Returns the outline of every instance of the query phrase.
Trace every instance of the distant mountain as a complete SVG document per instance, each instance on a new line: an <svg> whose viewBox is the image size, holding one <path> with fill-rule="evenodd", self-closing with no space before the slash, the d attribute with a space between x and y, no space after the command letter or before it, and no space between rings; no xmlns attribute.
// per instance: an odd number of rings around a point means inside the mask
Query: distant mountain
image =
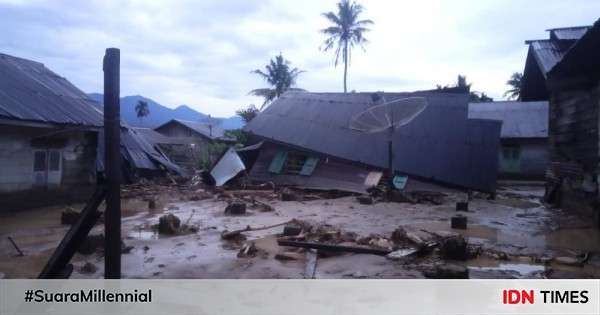
<svg viewBox="0 0 600 315"><path fill-rule="evenodd" d="M126 96L121 98L121 119L125 120L130 125L136 127L143 127L154 128L172 119L177 119L195 121L207 121L208 115L197 111L186 105L181 105L174 109L169 108L158 103L151 99L138 95L133 96ZM215 117L210 119L220 125L223 129L234 129L241 128L244 124L239 116L233 116L228 118L219 118ZM145 100L148 104L150 114L141 120L137 116L135 109L136 104L141 100ZM88 96L100 104L103 104L103 94L97 93L89 93Z"/></svg>

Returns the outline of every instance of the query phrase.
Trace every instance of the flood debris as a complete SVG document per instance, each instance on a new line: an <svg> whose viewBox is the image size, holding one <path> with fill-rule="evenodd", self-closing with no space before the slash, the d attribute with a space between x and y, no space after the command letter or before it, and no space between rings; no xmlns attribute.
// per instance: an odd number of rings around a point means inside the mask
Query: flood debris
<svg viewBox="0 0 600 315"><path fill-rule="evenodd" d="M282 235L285 236L295 236L299 235L302 231L303 230L302 226L296 223L289 223L291 224L286 224L284 227Z"/></svg>
<svg viewBox="0 0 600 315"><path fill-rule="evenodd" d="M467 202L457 202L456 205L456 211L460 211L467 212L469 211L469 203Z"/></svg>
<svg viewBox="0 0 600 315"><path fill-rule="evenodd" d="M467 229L467 217L462 215L456 215L451 218L451 228L454 229L463 229L463 230Z"/></svg>
<svg viewBox="0 0 600 315"><path fill-rule="evenodd" d="M574 257L562 256L558 256L560 257L555 257L553 261L559 264L570 266L583 267L584 263L583 263L582 259L581 259Z"/></svg>
<svg viewBox="0 0 600 315"><path fill-rule="evenodd" d="M388 259L395 260L402 260L411 257L415 256L419 251L418 249L414 248L405 248L403 249L399 249L394 251L390 253L386 256Z"/></svg>
<svg viewBox="0 0 600 315"><path fill-rule="evenodd" d="M61 214L61 224L66 225L73 225L79 219L80 213L76 211L72 208L71 207L67 207Z"/></svg>
<svg viewBox="0 0 600 315"><path fill-rule="evenodd" d="M88 262L87 262L81 266L79 270L80 273L85 274L92 274L96 273L98 268L92 263Z"/></svg>
<svg viewBox="0 0 600 315"><path fill-rule="evenodd" d="M294 261L303 260L305 255L303 253L291 251L279 251L274 257L274 259L282 261L288 261L292 260Z"/></svg>
<svg viewBox="0 0 600 315"><path fill-rule="evenodd" d="M374 203L374 201L372 197L367 195L359 195L361 196L357 196L356 198L359 203L365 205L370 205Z"/></svg>
<svg viewBox="0 0 600 315"><path fill-rule="evenodd" d="M239 251L237 255L238 258L244 258L255 257L258 251L258 250L254 242L250 241L250 242L245 243Z"/></svg>
<svg viewBox="0 0 600 315"><path fill-rule="evenodd" d="M315 279L316 275L316 271L318 259L318 250L312 249L310 249L306 251L306 255L305 259L306 263L305 267L304 276L305 279Z"/></svg>
<svg viewBox="0 0 600 315"><path fill-rule="evenodd" d="M363 254L369 254L380 255L384 256L390 253L390 250L371 248L364 246L353 246L332 244L311 242L296 241L290 240L283 240L281 239L276 242L281 246L296 247L313 249L322 250L333 252L347 252Z"/></svg>
<svg viewBox="0 0 600 315"><path fill-rule="evenodd" d="M232 231L224 230L221 234L221 239L226 240L232 240L239 239L241 234L241 236L245 238L246 237L242 234L243 232L256 231L269 229L285 225L291 222L296 222L294 221L287 221L285 222L284 222L272 225L260 227L256 227L246 226L246 228Z"/></svg>
<svg viewBox="0 0 600 315"><path fill-rule="evenodd" d="M446 238L441 241L440 248L440 252L441 256L445 259L458 260L468 260L469 256L468 244L464 237L460 235L457 235Z"/></svg>
<svg viewBox="0 0 600 315"><path fill-rule="evenodd" d="M103 250L104 246L105 239L104 234L95 234L91 235L88 235L80 245L77 251L81 254L86 255L90 255L98 251Z"/></svg>
<svg viewBox="0 0 600 315"><path fill-rule="evenodd" d="M224 211L225 215L242 215L246 214L246 203L245 203L241 201L237 200L235 201L231 201L226 207Z"/></svg>
<svg viewBox="0 0 600 315"><path fill-rule="evenodd" d="M164 215L159 218L158 229L159 234L174 235L178 233L180 228L181 222L179 218L175 215L171 213Z"/></svg>
<svg viewBox="0 0 600 315"><path fill-rule="evenodd" d="M280 192L280 200L285 201L302 201L302 195L297 192L294 191L289 188L285 187L287 188L283 188Z"/></svg>
<svg viewBox="0 0 600 315"><path fill-rule="evenodd" d="M427 278L438 279L469 279L469 271L467 267L455 264L445 263L443 264L435 264L432 268L428 269L423 272Z"/></svg>

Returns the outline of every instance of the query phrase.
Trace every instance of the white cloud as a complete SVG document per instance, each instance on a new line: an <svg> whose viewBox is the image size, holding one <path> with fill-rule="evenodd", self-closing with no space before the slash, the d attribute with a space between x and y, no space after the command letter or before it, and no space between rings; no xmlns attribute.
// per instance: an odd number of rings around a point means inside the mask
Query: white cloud
<svg viewBox="0 0 600 315"><path fill-rule="evenodd" d="M185 104L215 116L230 116L237 109L251 103L260 104L261 100L246 94L252 89L265 86L260 78L249 72L254 69L264 67L270 57L282 52L295 66L307 71L298 79L299 86L312 91L340 91L342 87L342 67L333 68L333 53L318 50L325 38L318 31L328 25L320 13L335 9L335 1L309 0L301 1L250 0L208 1L125 1L57 2L14 0L0 0L0 28L5 30L0 39L0 51L42 62L87 92L102 92L101 60L106 47L120 47L122 56L122 95L142 94L170 107ZM591 0L561 1L554 0L510 1L397 1L363 0L364 17L374 20L366 51L354 50L349 74L349 89L361 91L373 90L402 91L433 88L437 84L454 83L457 74L466 74L474 89L499 99L506 88L504 84L513 71L522 71L526 50L523 40L546 37L545 28L591 24L599 17L594 14L600 11L600 2Z"/></svg>

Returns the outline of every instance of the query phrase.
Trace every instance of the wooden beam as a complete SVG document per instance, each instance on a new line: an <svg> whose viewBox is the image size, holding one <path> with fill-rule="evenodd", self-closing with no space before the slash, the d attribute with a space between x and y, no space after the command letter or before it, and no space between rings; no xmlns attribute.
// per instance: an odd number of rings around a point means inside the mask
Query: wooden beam
<svg viewBox="0 0 600 315"><path fill-rule="evenodd" d="M95 192L84 208L75 224L73 224L65 236L62 240L38 277L41 279L56 279L63 278L71 273L64 271L68 270L67 265L81 244L85 239L91 229L93 228L101 214L97 209L106 196L106 191L104 187L98 186Z"/></svg>
<svg viewBox="0 0 600 315"><path fill-rule="evenodd" d="M307 242L286 240L278 240L278 246L284 246L297 247L322 250L338 252L348 252L366 254L371 254L384 256L390 253L392 251L387 250L371 248L354 246L349 246L329 244L311 242Z"/></svg>
<svg viewBox="0 0 600 315"><path fill-rule="evenodd" d="M121 176L120 129L120 49L112 48L108 48L104 57L103 65L104 77L104 113L105 169L107 188L105 219L105 279L119 279L121 276L121 207L120 194Z"/></svg>

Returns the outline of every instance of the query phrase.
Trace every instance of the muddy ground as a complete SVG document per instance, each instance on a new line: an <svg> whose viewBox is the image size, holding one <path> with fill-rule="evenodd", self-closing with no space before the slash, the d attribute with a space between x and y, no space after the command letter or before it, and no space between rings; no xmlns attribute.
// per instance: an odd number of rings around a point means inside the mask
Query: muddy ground
<svg viewBox="0 0 600 315"><path fill-rule="evenodd" d="M233 242L220 239L222 231L273 225L296 219L318 226L324 225L359 238L377 234L386 241L397 228L421 235L462 235L468 240L470 256L467 260L450 260L442 258L437 247L426 253L393 260L384 256L351 253L332 255L320 251L314 278L422 278L441 266L452 265L467 269L471 278L600 278L600 232L585 218L547 207L540 203L543 187L536 185L511 185L501 187L496 200L488 200L484 195L475 195L469 204L469 212L460 212L468 218L468 228L464 230L450 229L450 218L457 214L455 203L466 199L466 193L448 190L441 204L380 202L369 205L360 204L354 195L334 199L308 193L302 201L281 201L280 196L272 191L230 191L211 193L195 188L161 186L125 188L123 204L123 241L127 247L122 257L124 278L304 278L307 255L304 249L283 248L277 245L277 234L282 233L283 226L244 233L246 241ZM15 212L6 211L0 214L0 276L8 278L27 278L36 277L69 227L61 224L61 214L67 206ZM76 254L72 261L75 268L71 278L101 278L103 274L103 252L99 249L90 254ZM189 228L177 235L160 235L156 227L160 216L174 213ZM248 205L247 214L239 216L225 215L224 210L233 197L245 200ZM252 241L257 249L255 254L238 257L241 248ZM266 212L252 203L252 199L269 204L275 210ZM9 235L25 254L20 257L8 239ZM103 226L100 222L90 234L103 234ZM156 199L156 209L149 209L148 198ZM283 250L287 253L287 261L278 256ZM84 205L69 205L78 212Z"/></svg>

